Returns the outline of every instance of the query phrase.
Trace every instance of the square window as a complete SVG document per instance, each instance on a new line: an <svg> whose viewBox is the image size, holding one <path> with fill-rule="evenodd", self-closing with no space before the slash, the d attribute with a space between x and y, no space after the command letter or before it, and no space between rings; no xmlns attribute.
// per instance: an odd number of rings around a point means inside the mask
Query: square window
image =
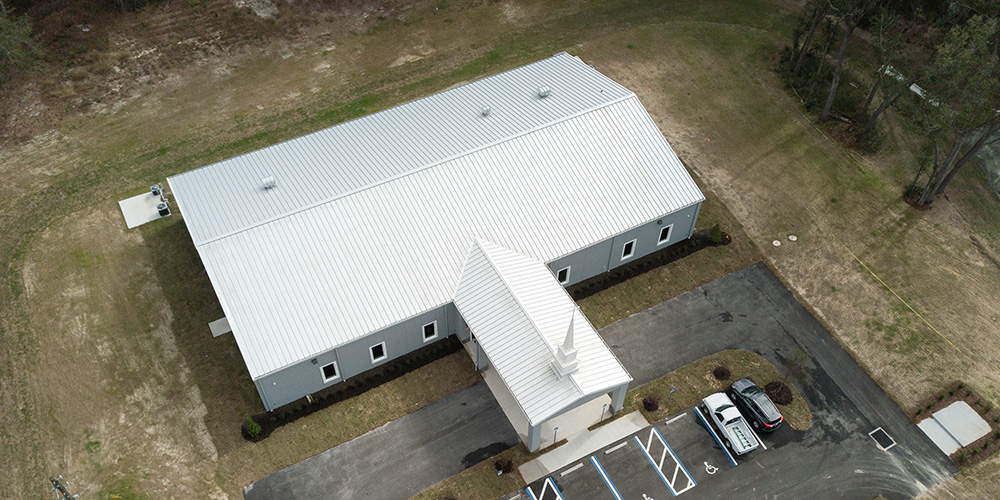
<svg viewBox="0 0 1000 500"><path fill-rule="evenodd" d="M625 243L623 247L622 255L621 260L627 259L633 256L634 254L636 240L632 240Z"/></svg>
<svg viewBox="0 0 1000 500"><path fill-rule="evenodd" d="M557 272L557 279L560 284L566 284L569 282L570 270L570 266L566 266L568 267L562 269Z"/></svg>
<svg viewBox="0 0 1000 500"><path fill-rule="evenodd" d="M669 241L672 230L673 224L662 227L659 231L658 245L666 243Z"/></svg>
<svg viewBox="0 0 1000 500"><path fill-rule="evenodd" d="M385 343L383 342L370 347L370 351L371 359L373 363L383 360L387 357L385 347Z"/></svg>
<svg viewBox="0 0 1000 500"><path fill-rule="evenodd" d="M422 329L423 335L423 339L425 342L433 339L437 337L437 322L435 321L428 324L424 325Z"/></svg>
<svg viewBox="0 0 1000 500"><path fill-rule="evenodd" d="M328 382L335 379L339 378L339 374L336 361L328 364L321 367L321 370L323 377L324 382Z"/></svg>

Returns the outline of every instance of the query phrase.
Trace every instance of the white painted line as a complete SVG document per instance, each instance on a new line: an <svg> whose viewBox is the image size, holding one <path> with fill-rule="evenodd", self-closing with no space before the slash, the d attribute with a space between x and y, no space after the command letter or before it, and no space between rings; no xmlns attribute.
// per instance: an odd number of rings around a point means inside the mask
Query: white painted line
<svg viewBox="0 0 1000 500"><path fill-rule="evenodd" d="M893 447L897 444L893 438L881 427L879 427L867 434L876 442L876 445L884 451L887 451ZM890 445L886 447L882 447L882 446L874 436L875 433L879 432L880 431L891 441Z"/></svg>
<svg viewBox="0 0 1000 500"><path fill-rule="evenodd" d="M685 412L678 416L666 421L664 425L667 425L672 423L686 416L688 414Z"/></svg>
<svg viewBox="0 0 1000 500"><path fill-rule="evenodd" d="M752 425L748 425L748 427L752 434L760 445L766 452L767 448L763 441L762 441L759 436L754 430Z"/></svg>
<svg viewBox="0 0 1000 500"><path fill-rule="evenodd" d="M570 473L571 473L583 467L583 463L581 462L575 466L568 469L560 473L560 477L563 477Z"/></svg>
<svg viewBox="0 0 1000 500"><path fill-rule="evenodd" d="M559 500L565 500L561 493L553 481L551 477L547 477L543 483L543 487L538 496L535 496L529 485L526 489L532 500L546 500L546 492L549 491L549 487L552 487L551 491L556 495Z"/></svg>
<svg viewBox="0 0 1000 500"><path fill-rule="evenodd" d="M699 418L706 427L710 432L717 443L722 449L733 465L736 466L738 465L734 458L730 453L727 448L722 442L714 430L709 422L705 418L700 411L696 405L694 409Z"/></svg>
<svg viewBox="0 0 1000 500"><path fill-rule="evenodd" d="M613 494L617 500L624 500L606 473L603 467L595 457L590 456L592 463L599 473L604 481L606 485Z"/></svg>
<svg viewBox="0 0 1000 500"><path fill-rule="evenodd" d="M607 455L624 447L627 446L628 442L627 441L623 441L623 442L613 447L606 450L604 451L605 455Z"/></svg>

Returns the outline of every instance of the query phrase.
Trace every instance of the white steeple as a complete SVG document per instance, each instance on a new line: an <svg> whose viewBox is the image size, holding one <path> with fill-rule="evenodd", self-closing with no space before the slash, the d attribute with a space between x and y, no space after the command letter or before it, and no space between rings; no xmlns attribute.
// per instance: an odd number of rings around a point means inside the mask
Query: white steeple
<svg viewBox="0 0 1000 500"><path fill-rule="evenodd" d="M573 344L575 312L575 306L564 342L557 350L552 363L553 369L560 380L577 371L578 365L576 357L577 351Z"/></svg>

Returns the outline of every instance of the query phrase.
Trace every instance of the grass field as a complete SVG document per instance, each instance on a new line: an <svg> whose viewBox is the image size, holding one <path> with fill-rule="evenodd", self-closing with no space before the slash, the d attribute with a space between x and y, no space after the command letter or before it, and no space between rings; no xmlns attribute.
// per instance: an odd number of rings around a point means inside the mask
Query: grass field
<svg viewBox="0 0 1000 500"><path fill-rule="evenodd" d="M595 324L601 326L763 257L892 397L905 406L957 378L1000 402L1000 342L993 333L1000 330L1000 271L970 242L969 234L981 234L997 251L1000 210L981 182L963 177L931 211L914 212L898 199L915 163L902 126L888 119L898 139L879 156L862 157L831 142L785 91L770 67L796 16L782 2L677 0L664 2L423 2L372 17L349 29L312 26L290 44L275 39L245 51L203 57L202 63L169 69L173 76L150 84L142 93L104 111L70 116L52 130L4 151L0 161L0 261L8 264L0 278L0 442L0 498L48 498L47 476L62 473L78 491L95 498L239 498L242 485L419 407L476 379L461 352L369 394L286 427L255 446L239 439L238 421L261 407L231 338L212 339L204 326L221 312L180 220L174 217L135 231L125 231L114 202L165 177L566 50L634 90L709 196L699 225L717 222L734 235L734 245L710 249L585 299L580 305ZM927 498L989 498L998 494L1000 462L992 459L928 494ZM850 256L853 252L882 282Z"/></svg>

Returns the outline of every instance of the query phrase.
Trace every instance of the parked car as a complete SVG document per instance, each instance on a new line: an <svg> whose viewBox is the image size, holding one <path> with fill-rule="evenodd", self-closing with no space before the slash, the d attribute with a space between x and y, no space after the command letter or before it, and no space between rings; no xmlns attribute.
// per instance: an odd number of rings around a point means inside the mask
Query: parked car
<svg viewBox="0 0 1000 500"><path fill-rule="evenodd" d="M710 418L720 432L720 436L736 455L743 455L749 453L757 448L759 444L740 412L725 393L715 393L702 400Z"/></svg>
<svg viewBox="0 0 1000 500"><path fill-rule="evenodd" d="M772 432L778 429L783 421L783 416L765 392L750 379L744 378L733 383L731 387L727 390L727 394L755 429L765 432Z"/></svg>

